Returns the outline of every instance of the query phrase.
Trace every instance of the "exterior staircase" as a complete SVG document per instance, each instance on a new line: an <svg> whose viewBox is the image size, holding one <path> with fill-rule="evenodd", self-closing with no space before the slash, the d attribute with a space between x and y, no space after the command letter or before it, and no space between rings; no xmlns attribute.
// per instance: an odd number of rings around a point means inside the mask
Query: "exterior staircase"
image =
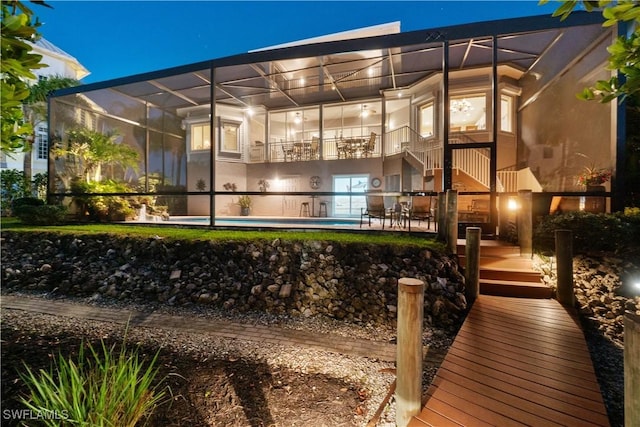
<svg viewBox="0 0 640 427"><path fill-rule="evenodd" d="M519 247L496 240L482 240L480 251L480 294L490 295L529 298L553 298L554 290L543 283L541 273L533 269L532 258L521 256ZM466 266L465 249L465 239L458 239L457 249L460 265Z"/></svg>

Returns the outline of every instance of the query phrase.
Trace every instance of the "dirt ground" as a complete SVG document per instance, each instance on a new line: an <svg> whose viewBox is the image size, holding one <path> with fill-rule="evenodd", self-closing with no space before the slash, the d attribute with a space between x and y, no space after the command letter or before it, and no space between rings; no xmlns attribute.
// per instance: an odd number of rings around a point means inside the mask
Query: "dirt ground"
<svg viewBox="0 0 640 427"><path fill-rule="evenodd" d="M247 360L229 358L225 360L197 360L192 357L163 349L159 355L158 365L160 369L158 377L163 379L168 395L167 401L157 408L147 426L252 426L329 426L333 427L363 425L363 405L369 397L366 391L338 379L320 375L312 375L286 370L275 371L267 365ZM26 393L26 389L17 372L24 369L23 360L33 369L50 369L53 360L59 353L76 355L82 340L81 336L28 334L9 329L3 323L1 352L2 370L2 426L19 426L19 421L6 416L6 410L22 409L17 397ZM150 358L155 353L155 349L142 349L141 353ZM114 344L106 340L107 345Z"/></svg>

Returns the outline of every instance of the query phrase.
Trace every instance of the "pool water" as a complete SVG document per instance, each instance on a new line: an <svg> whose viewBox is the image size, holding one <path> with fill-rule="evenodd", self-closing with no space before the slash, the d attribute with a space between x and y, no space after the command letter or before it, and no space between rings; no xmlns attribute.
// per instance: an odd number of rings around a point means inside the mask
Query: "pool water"
<svg viewBox="0 0 640 427"><path fill-rule="evenodd" d="M223 217L215 219L215 226L255 226L286 227L297 227L301 228L306 227L316 228L327 227L348 227L359 226L359 219L353 218L331 218L305 217L301 218L291 217ZM209 225L209 217L197 216L182 216L178 217L172 217L166 222L180 224L186 224Z"/></svg>

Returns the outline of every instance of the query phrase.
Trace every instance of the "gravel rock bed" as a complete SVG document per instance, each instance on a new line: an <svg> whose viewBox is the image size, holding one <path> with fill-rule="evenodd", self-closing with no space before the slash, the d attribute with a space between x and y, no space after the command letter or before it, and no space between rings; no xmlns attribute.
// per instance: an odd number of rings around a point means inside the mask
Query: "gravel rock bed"
<svg viewBox="0 0 640 427"><path fill-rule="evenodd" d="M268 365L271 372L287 369L304 374L319 374L341 379L366 391L367 398L362 405L362 414L354 414L352 419L344 425L355 426L365 426L380 406L395 377L393 373L394 363L373 359L283 345L219 338L196 333L187 333L153 328L135 327L125 331L129 342L152 348L163 348L182 355L198 359L250 360ZM357 325L321 317L307 318L251 313L236 314L194 306L190 308L155 305L133 305L106 299L64 298L75 302L113 308L117 307L137 311L151 311L188 317L228 320L249 324L267 325L381 341L395 341L395 329L379 325ZM121 340L125 333L121 325L11 310L1 310L3 332L7 328L25 333L35 333L42 335L74 334L80 339L106 339ZM444 329L425 325L424 334L424 343L434 349L446 351L454 339L456 326L449 326ZM388 427L395 426L395 402L392 397L376 426ZM433 364L424 364L423 383L426 387L432 380L438 367ZM21 294L26 297L51 297L31 294Z"/></svg>

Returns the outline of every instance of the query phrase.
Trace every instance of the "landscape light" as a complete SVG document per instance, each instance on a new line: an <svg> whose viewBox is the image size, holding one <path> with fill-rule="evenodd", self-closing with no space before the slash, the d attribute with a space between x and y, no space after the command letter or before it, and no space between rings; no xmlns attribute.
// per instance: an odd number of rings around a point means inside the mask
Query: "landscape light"
<svg viewBox="0 0 640 427"><path fill-rule="evenodd" d="M518 204L517 200L513 198L509 198L507 204L507 208L512 211L514 211L518 209Z"/></svg>

